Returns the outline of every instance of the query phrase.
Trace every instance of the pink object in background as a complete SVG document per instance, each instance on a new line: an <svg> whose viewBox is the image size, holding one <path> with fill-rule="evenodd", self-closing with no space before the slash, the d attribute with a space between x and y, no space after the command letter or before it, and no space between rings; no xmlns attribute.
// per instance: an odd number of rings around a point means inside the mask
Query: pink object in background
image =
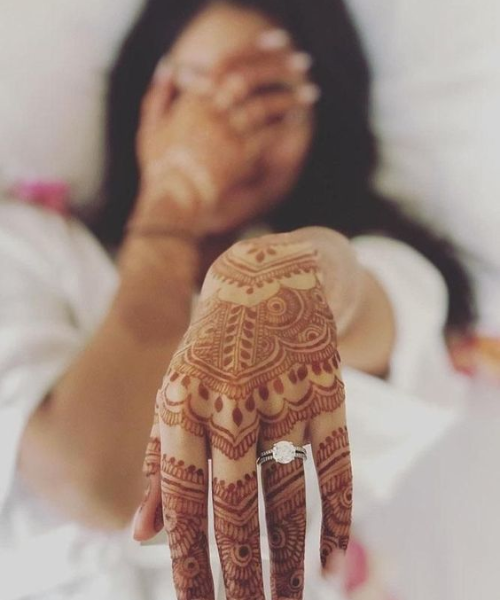
<svg viewBox="0 0 500 600"><path fill-rule="evenodd" d="M351 538L346 555L344 577L345 591L349 594L365 584L369 577L369 568L368 557L364 548L356 539Z"/></svg>
<svg viewBox="0 0 500 600"><path fill-rule="evenodd" d="M69 200L70 190L68 184L61 181L25 180L18 183L13 186L11 191L14 197L22 201L43 207L59 214L66 216L69 214Z"/></svg>

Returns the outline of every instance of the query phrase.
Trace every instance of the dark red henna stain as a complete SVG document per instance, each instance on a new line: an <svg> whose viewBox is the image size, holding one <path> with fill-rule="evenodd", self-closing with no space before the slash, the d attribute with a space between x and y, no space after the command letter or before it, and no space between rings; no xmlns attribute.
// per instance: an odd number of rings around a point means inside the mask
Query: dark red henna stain
<svg viewBox="0 0 500 600"><path fill-rule="evenodd" d="M258 512L257 475L254 471L252 474L247 474L244 480L229 484L222 480L214 479L213 484L214 525L226 590L227 600L265 600L264 596L261 570L260 539Z"/></svg>
<svg viewBox="0 0 500 600"><path fill-rule="evenodd" d="M286 465L271 462L263 464L262 477L266 509L266 519L271 558L272 600L278 600L283 598L301 600L303 592L304 580L304 554L306 523L306 510L305 487L303 464L301 461L295 461Z"/></svg>
<svg viewBox="0 0 500 600"><path fill-rule="evenodd" d="M351 522L352 504L352 477L349 444L347 429L343 427L333 431L320 445L316 455L316 462L322 498L323 518L322 528L321 559L324 566L328 556L336 549L346 550L348 545Z"/></svg>
<svg viewBox="0 0 500 600"><path fill-rule="evenodd" d="M210 567L207 534L206 480L202 469L197 469L194 465L186 466L184 462L164 455L161 464L162 480L163 519L172 558L173 578L178 600L214 600L213 582Z"/></svg>
<svg viewBox="0 0 500 600"><path fill-rule="evenodd" d="M301 245L301 251L284 256L274 249L270 260L253 269L251 260L243 260L228 253L212 267L213 277L226 281L240 282L244 288L253 277L274 282L272 295L252 306L230 302L215 294L204 301L171 364L171 370L160 393L162 401L161 418L169 426L178 425L200 437L208 433L211 445L233 460L241 459L256 442L259 424L265 440L279 439L288 434L298 422L307 421L322 413L335 411L344 401L344 389L337 370L338 358L334 321L316 272L316 256ZM307 289L288 287L288 274L308 273L311 287ZM212 408L212 414L199 404L201 398ZM255 254L255 244L248 244L248 256ZM179 381L188 394L179 394Z"/></svg>

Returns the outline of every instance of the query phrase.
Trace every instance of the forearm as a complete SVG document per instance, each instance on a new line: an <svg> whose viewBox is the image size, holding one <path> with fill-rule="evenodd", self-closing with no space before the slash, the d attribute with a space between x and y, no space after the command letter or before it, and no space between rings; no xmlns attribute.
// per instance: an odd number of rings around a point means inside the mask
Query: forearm
<svg viewBox="0 0 500 600"><path fill-rule="evenodd" d="M188 325L191 301L197 270L197 251L184 241L170 238L145 242L139 238L129 241L120 258L121 284L107 317L80 356L55 386L46 400L35 413L28 426L21 445L20 466L22 474L36 490L59 509L73 518L98 527L121 525L131 516L143 489L141 466L153 414L155 395L173 352Z"/></svg>
<svg viewBox="0 0 500 600"><path fill-rule="evenodd" d="M328 299L337 323L339 347L343 364L383 378L387 374L395 338L395 324L392 306L382 286L359 262L352 246L348 239L334 231L319 227L300 229L300 235L314 244L319 253L321 266L325 279L324 283Z"/></svg>

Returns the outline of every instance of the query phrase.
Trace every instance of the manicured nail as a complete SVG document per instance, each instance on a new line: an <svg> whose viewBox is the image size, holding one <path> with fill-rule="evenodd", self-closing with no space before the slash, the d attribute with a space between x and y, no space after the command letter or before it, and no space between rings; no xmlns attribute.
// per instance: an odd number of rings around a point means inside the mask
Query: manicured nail
<svg viewBox="0 0 500 600"><path fill-rule="evenodd" d="M161 531L163 529L164 525L163 517L162 504L160 503L157 507L155 512L154 523L154 528L157 533Z"/></svg>
<svg viewBox="0 0 500 600"><path fill-rule="evenodd" d="M318 101L321 95L321 92L319 87L313 84L305 84L298 89L296 93L298 99L301 103L308 104L313 104Z"/></svg>
<svg viewBox="0 0 500 600"><path fill-rule="evenodd" d="M162 59L158 64L154 72L153 79L155 83L164 83L169 80L172 75L173 71L171 64L164 59Z"/></svg>
<svg viewBox="0 0 500 600"><path fill-rule="evenodd" d="M187 89L198 92L203 94L207 94L213 91L212 84L208 78L190 69L185 68L181 68L177 70L175 79L178 87L182 90Z"/></svg>
<svg viewBox="0 0 500 600"><path fill-rule="evenodd" d="M302 72L309 70L312 64L312 59L310 55L304 52L296 52L289 58L288 63L290 68L295 71Z"/></svg>
<svg viewBox="0 0 500 600"><path fill-rule="evenodd" d="M288 33L284 30L278 29L273 30L269 30L262 33L257 39L257 47L263 50L275 50L283 48L287 46L290 41L290 37Z"/></svg>
<svg viewBox="0 0 500 600"><path fill-rule="evenodd" d="M139 507L134 514L132 521L132 530L134 538L135 538L135 533L137 525L137 520L139 516L141 509L141 507Z"/></svg>
<svg viewBox="0 0 500 600"><path fill-rule="evenodd" d="M333 550L327 557L324 566L323 571L325 575L334 576L338 576L342 574L345 566L345 553L340 550Z"/></svg>

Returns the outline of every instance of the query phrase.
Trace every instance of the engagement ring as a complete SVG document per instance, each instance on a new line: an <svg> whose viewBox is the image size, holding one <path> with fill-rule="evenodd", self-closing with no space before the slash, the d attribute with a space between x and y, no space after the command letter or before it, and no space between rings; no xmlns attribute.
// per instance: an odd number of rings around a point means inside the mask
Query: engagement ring
<svg viewBox="0 0 500 600"><path fill-rule="evenodd" d="M281 441L274 444L272 449L262 452L257 459L257 465L260 465L268 461L273 460L281 464L287 464L298 458L304 461L307 460L307 454L305 448L299 446L295 446L292 442L286 441Z"/></svg>

